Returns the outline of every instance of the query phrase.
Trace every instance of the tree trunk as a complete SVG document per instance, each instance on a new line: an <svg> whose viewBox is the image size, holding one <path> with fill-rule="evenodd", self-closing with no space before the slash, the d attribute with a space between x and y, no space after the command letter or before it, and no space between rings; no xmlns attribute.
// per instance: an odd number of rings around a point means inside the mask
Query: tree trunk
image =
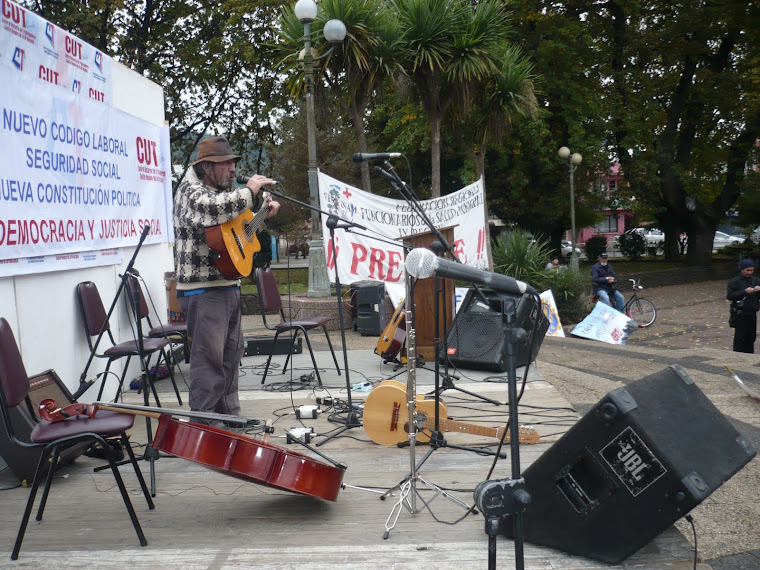
<svg viewBox="0 0 760 570"><path fill-rule="evenodd" d="M431 113L430 121L431 129L431 197L436 198L441 196L441 174L440 170L441 154L441 116L437 113Z"/></svg>
<svg viewBox="0 0 760 570"><path fill-rule="evenodd" d="M688 230L688 246L686 260L688 266L695 266L710 265L712 260L712 249L715 232L717 225L704 222L701 223L697 222Z"/></svg>
<svg viewBox="0 0 760 570"><path fill-rule="evenodd" d="M358 145L358 151L364 153L368 152L367 147L366 131L363 117L364 111L364 107L355 104L351 106L350 111L357 137ZM360 167L362 187L366 192L372 192L369 166L369 162L361 162Z"/></svg>

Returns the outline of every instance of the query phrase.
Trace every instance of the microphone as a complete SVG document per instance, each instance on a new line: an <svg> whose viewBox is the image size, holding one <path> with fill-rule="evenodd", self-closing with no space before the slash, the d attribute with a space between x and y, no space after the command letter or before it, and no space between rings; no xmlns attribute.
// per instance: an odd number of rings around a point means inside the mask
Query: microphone
<svg viewBox="0 0 760 570"><path fill-rule="evenodd" d="M374 172L379 175L395 184L396 182L396 178L390 173L379 166L375 166L373 169Z"/></svg>
<svg viewBox="0 0 760 570"><path fill-rule="evenodd" d="M513 294L521 295L525 293L536 295L536 291L529 285L511 277L474 268L436 256L432 251L424 248L415 248L408 254L405 264L406 270L411 276L420 279L436 276L471 282L476 284L483 285L497 291Z"/></svg>
<svg viewBox="0 0 760 570"><path fill-rule="evenodd" d="M86 381L80 380L80 387L72 396L72 400L76 401L95 383L96 379L92 379L94 380Z"/></svg>
<svg viewBox="0 0 760 570"><path fill-rule="evenodd" d="M252 177L247 175L238 174L236 177L236 181L240 184L246 185L247 183ZM279 184L276 182L274 182L274 184Z"/></svg>
<svg viewBox="0 0 760 570"><path fill-rule="evenodd" d="M383 153L356 153L352 155L352 162L359 163L374 160L382 160L401 157L403 153L391 152L387 152Z"/></svg>

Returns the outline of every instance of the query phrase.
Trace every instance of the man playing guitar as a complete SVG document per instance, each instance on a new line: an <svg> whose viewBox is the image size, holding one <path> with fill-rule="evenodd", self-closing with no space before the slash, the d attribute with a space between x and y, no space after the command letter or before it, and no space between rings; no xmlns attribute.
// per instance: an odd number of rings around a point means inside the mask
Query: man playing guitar
<svg viewBox="0 0 760 570"><path fill-rule="evenodd" d="M228 141L222 137L210 137L198 143L198 154L180 185L175 196L173 215L175 237L177 296L181 310L185 313L191 345L190 361L189 404L192 411L239 415L238 380L239 364L244 351L239 280L223 276L215 261L220 255L210 249L205 229L234 220L254 207L257 196L263 186L275 183L272 179L259 175L251 177L244 188L233 188L239 155L234 154ZM274 216L279 208L279 203L265 199L263 207L265 216ZM221 426L221 420L200 422Z"/></svg>

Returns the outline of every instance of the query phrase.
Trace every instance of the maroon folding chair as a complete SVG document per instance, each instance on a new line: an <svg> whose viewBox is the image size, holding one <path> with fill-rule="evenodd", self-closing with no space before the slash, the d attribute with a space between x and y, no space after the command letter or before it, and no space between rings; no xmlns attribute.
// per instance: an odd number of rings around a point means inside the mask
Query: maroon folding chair
<svg viewBox="0 0 760 570"><path fill-rule="evenodd" d="M29 435L29 442L16 436L10 411L24 402L34 418L31 401L28 396L30 384L12 329L5 318L0 318L0 411L9 437L14 444L24 448L42 449L26 506L11 557L12 561L18 559L22 543L40 483L47 468L47 475L36 517L41 522L55 471L61 452L73 446L87 442L101 447L112 471L141 545L146 546L147 542L136 515L117 465L116 453L105 439L118 436L127 452L150 510L155 508L126 433L134 424L134 415L98 410L94 417L73 416L58 422L38 421ZM50 458L50 468L46 465Z"/></svg>
<svg viewBox="0 0 760 570"><path fill-rule="evenodd" d="M265 269L256 269L254 276L260 300L263 323L266 328L275 332L274 338L261 383L265 382L278 336L284 332L293 332L291 343L282 373L286 372L292 350L299 332L302 333L307 345L319 384L322 385L319 371L308 335L308 331L319 327L323 330L339 376L341 373L333 347L325 325L332 319L328 317L310 317L298 319L288 319L285 314L279 290L271 268ZM266 313L279 313L281 321L274 325L267 324Z"/></svg>
<svg viewBox="0 0 760 570"><path fill-rule="evenodd" d="M186 363L189 359L189 347L186 323L166 324L160 324L154 327L150 318L150 311L137 276L128 275L128 294L131 302L137 309L134 316L144 320L148 324L146 328L140 327L145 339L164 339L168 341L169 345L159 351L159 357L155 367L158 368L162 362L166 365L167 371L172 383L179 405L182 405L182 400L174 377L173 362L169 355L172 354L171 344L183 344Z"/></svg>
<svg viewBox="0 0 760 570"><path fill-rule="evenodd" d="M157 405L161 406L154 386L149 364L151 356L158 353L168 345L169 341L164 338L144 338L141 343L135 340L116 343L107 319L107 315L96 285L90 281L78 283L76 293L86 337L91 353L94 357L107 359L106 368L104 372L97 399L100 402L112 362L123 358L127 358L119 383L118 389L114 401L118 400L121 393L130 361L133 356L138 356L144 364L144 368ZM96 352L99 348L92 339L107 336L112 345L101 352Z"/></svg>

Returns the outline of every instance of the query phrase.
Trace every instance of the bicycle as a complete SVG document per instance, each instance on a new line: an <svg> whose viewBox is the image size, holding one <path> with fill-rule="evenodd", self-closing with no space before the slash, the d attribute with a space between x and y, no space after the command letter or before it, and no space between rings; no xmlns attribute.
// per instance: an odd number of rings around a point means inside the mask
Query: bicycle
<svg viewBox="0 0 760 570"><path fill-rule="evenodd" d="M640 280L632 279L628 279L632 284L632 295L625 304L623 312L638 323L640 328L646 328L652 325L656 319L656 309L653 303L647 299L638 296L638 291L643 290L643 286L640 285Z"/></svg>
<svg viewBox="0 0 760 570"><path fill-rule="evenodd" d="M632 295L624 305L623 311L627 316L636 321L640 328L646 328L652 325L656 319L656 309L653 303L647 299L638 296L637 291L644 289L640 284L640 280L632 279L628 279L632 284ZM594 303L598 302L598 298L596 294L592 297Z"/></svg>

